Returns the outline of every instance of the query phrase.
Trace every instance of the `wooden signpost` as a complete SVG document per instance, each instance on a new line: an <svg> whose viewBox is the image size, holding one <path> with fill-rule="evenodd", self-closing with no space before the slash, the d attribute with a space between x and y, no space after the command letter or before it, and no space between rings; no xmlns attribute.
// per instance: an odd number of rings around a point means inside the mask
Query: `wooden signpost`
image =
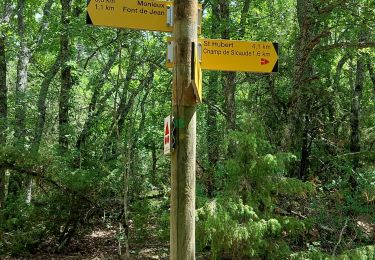
<svg viewBox="0 0 375 260"><path fill-rule="evenodd" d="M267 73L278 72L278 44L270 42L251 42L216 39L197 39L201 29L201 16L202 6L197 4L197 0L182 0L168 1L146 0L90 0L87 7L87 23L96 26L102 26L166 32L173 32L173 38L168 38L167 67L173 68L173 95L172 99L173 115L165 118L164 131L164 153L171 156L171 204L170 259L174 260L187 259L195 259L195 175L196 153L196 104L202 102L202 70L240 71L244 72Z"/></svg>

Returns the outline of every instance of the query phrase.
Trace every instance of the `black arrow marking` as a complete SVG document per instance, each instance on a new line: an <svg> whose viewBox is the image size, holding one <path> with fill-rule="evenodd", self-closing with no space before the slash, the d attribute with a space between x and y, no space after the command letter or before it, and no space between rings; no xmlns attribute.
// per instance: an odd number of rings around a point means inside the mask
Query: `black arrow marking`
<svg viewBox="0 0 375 260"><path fill-rule="evenodd" d="M86 24L91 25L93 24L90 16L88 12L86 10ZM89 6L90 2L90 0L87 0L87 8Z"/></svg>

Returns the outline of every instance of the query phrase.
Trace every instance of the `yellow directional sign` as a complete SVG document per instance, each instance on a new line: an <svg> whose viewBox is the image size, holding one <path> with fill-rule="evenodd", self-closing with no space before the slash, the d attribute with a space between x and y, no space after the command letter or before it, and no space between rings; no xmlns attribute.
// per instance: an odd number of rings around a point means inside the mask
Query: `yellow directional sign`
<svg viewBox="0 0 375 260"><path fill-rule="evenodd" d="M193 85L196 98L198 103L202 103L202 84L203 86L202 79L202 73L198 52L198 47L197 45L194 41L192 44L192 59L191 57L192 63L192 69L191 67L192 73L192 77L191 77Z"/></svg>
<svg viewBox="0 0 375 260"><path fill-rule="evenodd" d="M173 5L173 2L167 1L143 0L90 0L87 9L88 14L87 23L94 25L121 28L128 28L145 30L169 32L173 32L173 26L167 25L167 8Z"/></svg>
<svg viewBox="0 0 375 260"><path fill-rule="evenodd" d="M233 71L252 72L265 73L278 72L278 44L270 42L254 42L240 41L216 39L200 39L199 41L202 46L201 52L202 58L202 64L201 62L202 69L210 70Z"/></svg>
<svg viewBox="0 0 375 260"><path fill-rule="evenodd" d="M254 42L214 39L199 39L201 60L201 68L205 70L236 71L262 73L267 73L278 72L278 43L266 42ZM166 64L168 68L173 68L173 62L168 58ZM168 37L168 43L174 40Z"/></svg>

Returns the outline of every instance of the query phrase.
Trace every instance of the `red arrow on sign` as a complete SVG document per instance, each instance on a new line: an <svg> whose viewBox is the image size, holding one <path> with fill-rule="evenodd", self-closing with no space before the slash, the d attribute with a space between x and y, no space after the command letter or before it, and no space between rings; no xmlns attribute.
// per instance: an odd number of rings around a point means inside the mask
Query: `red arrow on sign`
<svg viewBox="0 0 375 260"><path fill-rule="evenodd" d="M164 136L165 136L164 140L164 144L169 144L170 140L170 138L169 133L170 135L169 127L169 123L166 123L165 133Z"/></svg>
<svg viewBox="0 0 375 260"><path fill-rule="evenodd" d="M270 62L266 59L262 58L261 61L261 65L265 65L269 63Z"/></svg>
<svg viewBox="0 0 375 260"><path fill-rule="evenodd" d="M165 135L169 135L169 124L166 124Z"/></svg>

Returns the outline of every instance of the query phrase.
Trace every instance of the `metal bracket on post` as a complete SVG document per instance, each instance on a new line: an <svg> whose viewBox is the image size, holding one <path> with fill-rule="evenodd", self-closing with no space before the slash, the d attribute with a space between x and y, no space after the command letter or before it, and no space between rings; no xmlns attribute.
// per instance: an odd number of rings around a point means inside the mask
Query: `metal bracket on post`
<svg viewBox="0 0 375 260"><path fill-rule="evenodd" d="M168 5L167 8L167 24L169 27L173 27L174 7L172 5Z"/></svg>
<svg viewBox="0 0 375 260"><path fill-rule="evenodd" d="M199 41L198 43L198 60L201 64L202 60L202 45Z"/></svg>
<svg viewBox="0 0 375 260"><path fill-rule="evenodd" d="M167 63L172 63L173 65L174 57L174 42L172 41L168 41L167 52Z"/></svg>
<svg viewBox="0 0 375 260"><path fill-rule="evenodd" d="M202 29L201 25L202 21L202 7L203 6L199 5L198 10L197 17L198 15L197 20L197 30L199 34L201 33L201 29Z"/></svg>

